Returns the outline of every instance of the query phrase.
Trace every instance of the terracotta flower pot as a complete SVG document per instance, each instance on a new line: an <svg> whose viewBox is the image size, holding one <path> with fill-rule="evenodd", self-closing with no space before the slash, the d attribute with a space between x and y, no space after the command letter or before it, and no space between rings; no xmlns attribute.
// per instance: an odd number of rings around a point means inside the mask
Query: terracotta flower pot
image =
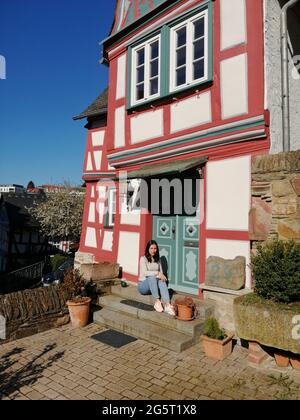
<svg viewBox="0 0 300 420"><path fill-rule="evenodd" d="M91 298L82 298L78 300L71 300L67 301L67 305L69 310L72 326L77 328L78 327L83 327L87 325L89 317L90 310L90 306Z"/></svg>
<svg viewBox="0 0 300 420"><path fill-rule="evenodd" d="M232 341L233 335L228 336L228 337L223 340L220 340L212 339L204 335L202 337L204 348L205 353L207 357L217 360L223 360L227 357L232 353Z"/></svg>
<svg viewBox="0 0 300 420"><path fill-rule="evenodd" d="M297 357L291 357L290 360L291 364L293 368L300 371L300 357L296 358Z"/></svg>
<svg viewBox="0 0 300 420"><path fill-rule="evenodd" d="M277 366L287 368L289 364L289 357L282 353L274 353L274 355Z"/></svg>
<svg viewBox="0 0 300 420"><path fill-rule="evenodd" d="M189 321L193 319L193 307L182 304L177 304L177 310L178 312L177 319L185 321Z"/></svg>

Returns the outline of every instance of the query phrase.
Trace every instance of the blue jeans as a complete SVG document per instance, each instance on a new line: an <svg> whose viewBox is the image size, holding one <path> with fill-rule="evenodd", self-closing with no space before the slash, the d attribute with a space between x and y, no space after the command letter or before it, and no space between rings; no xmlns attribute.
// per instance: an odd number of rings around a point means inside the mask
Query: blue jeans
<svg viewBox="0 0 300 420"><path fill-rule="evenodd" d="M155 277L146 277L145 281L140 281L138 285L138 290L141 295L152 295L155 300L160 299L161 296L162 301L166 303L170 303L170 297L167 282L162 281Z"/></svg>

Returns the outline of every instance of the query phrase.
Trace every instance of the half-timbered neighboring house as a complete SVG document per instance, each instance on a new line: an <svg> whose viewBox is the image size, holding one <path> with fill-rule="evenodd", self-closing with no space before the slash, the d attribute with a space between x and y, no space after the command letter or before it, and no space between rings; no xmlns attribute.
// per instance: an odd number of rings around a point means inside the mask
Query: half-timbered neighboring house
<svg viewBox="0 0 300 420"><path fill-rule="evenodd" d="M282 151L280 20L282 2L275 0L143 0L118 0L116 6L115 19L111 33L103 44L103 61L109 68L109 87L79 118L87 118L88 133L83 176L87 189L81 242L77 260L83 262L111 261L120 263L123 270L123 278L136 283L139 275L139 258L144 252L147 241L153 238L158 242L171 285L176 290L198 296L205 287L207 259L212 256L231 260L239 256L244 257L246 262L246 288L251 289L249 222L249 214L251 203L251 160L258 155ZM296 125L299 129L299 98L300 92L297 68L293 67L290 73L291 120L293 124L291 135L291 147L296 148ZM295 54L299 51L299 6L289 14L290 36L290 53Z"/></svg>
<svg viewBox="0 0 300 420"><path fill-rule="evenodd" d="M48 250L48 239L40 231L40 224L28 213L28 208L32 207L34 203L41 199L39 196L26 194L16 195L12 195L8 194L3 196L3 206L8 217L7 232L6 267L6 272L11 272L39 262L43 262Z"/></svg>

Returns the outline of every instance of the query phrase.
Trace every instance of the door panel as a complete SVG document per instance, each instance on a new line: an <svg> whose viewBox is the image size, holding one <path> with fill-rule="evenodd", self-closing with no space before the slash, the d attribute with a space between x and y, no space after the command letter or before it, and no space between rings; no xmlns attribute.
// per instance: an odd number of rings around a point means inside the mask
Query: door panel
<svg viewBox="0 0 300 420"><path fill-rule="evenodd" d="M176 217L164 217L154 216L153 231L153 238L157 242L159 247L163 270L166 276L168 277L170 286L175 287L176 283L175 274L176 276L176 269L175 265L176 257L176 241L175 237L176 231Z"/></svg>
<svg viewBox="0 0 300 420"><path fill-rule="evenodd" d="M178 216L166 217L154 216L153 237L158 242L163 268L165 273L169 279L169 286L173 287L175 290L198 295L199 252L199 217L192 217Z"/></svg>

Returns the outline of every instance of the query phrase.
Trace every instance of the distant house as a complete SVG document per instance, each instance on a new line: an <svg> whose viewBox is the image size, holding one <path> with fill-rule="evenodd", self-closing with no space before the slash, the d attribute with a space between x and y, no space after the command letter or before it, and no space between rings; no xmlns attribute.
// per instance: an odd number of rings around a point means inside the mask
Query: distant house
<svg viewBox="0 0 300 420"><path fill-rule="evenodd" d="M15 184L2 184L4 185L0 185L0 193L21 193L25 192L25 188L23 186Z"/></svg>
<svg viewBox="0 0 300 420"><path fill-rule="evenodd" d="M2 252L2 260L6 260L6 271L12 271L44 260L48 247L48 240L40 231L39 223L29 214L28 209L36 202L43 199L43 196L26 194L22 195L17 195L9 194L2 197L2 217L4 221L4 215L6 213L8 221L0 223L0 227L5 238L4 231L6 229L7 239L7 245ZM0 249L0 259L1 257L1 247ZM1 212L0 219L1 221Z"/></svg>

